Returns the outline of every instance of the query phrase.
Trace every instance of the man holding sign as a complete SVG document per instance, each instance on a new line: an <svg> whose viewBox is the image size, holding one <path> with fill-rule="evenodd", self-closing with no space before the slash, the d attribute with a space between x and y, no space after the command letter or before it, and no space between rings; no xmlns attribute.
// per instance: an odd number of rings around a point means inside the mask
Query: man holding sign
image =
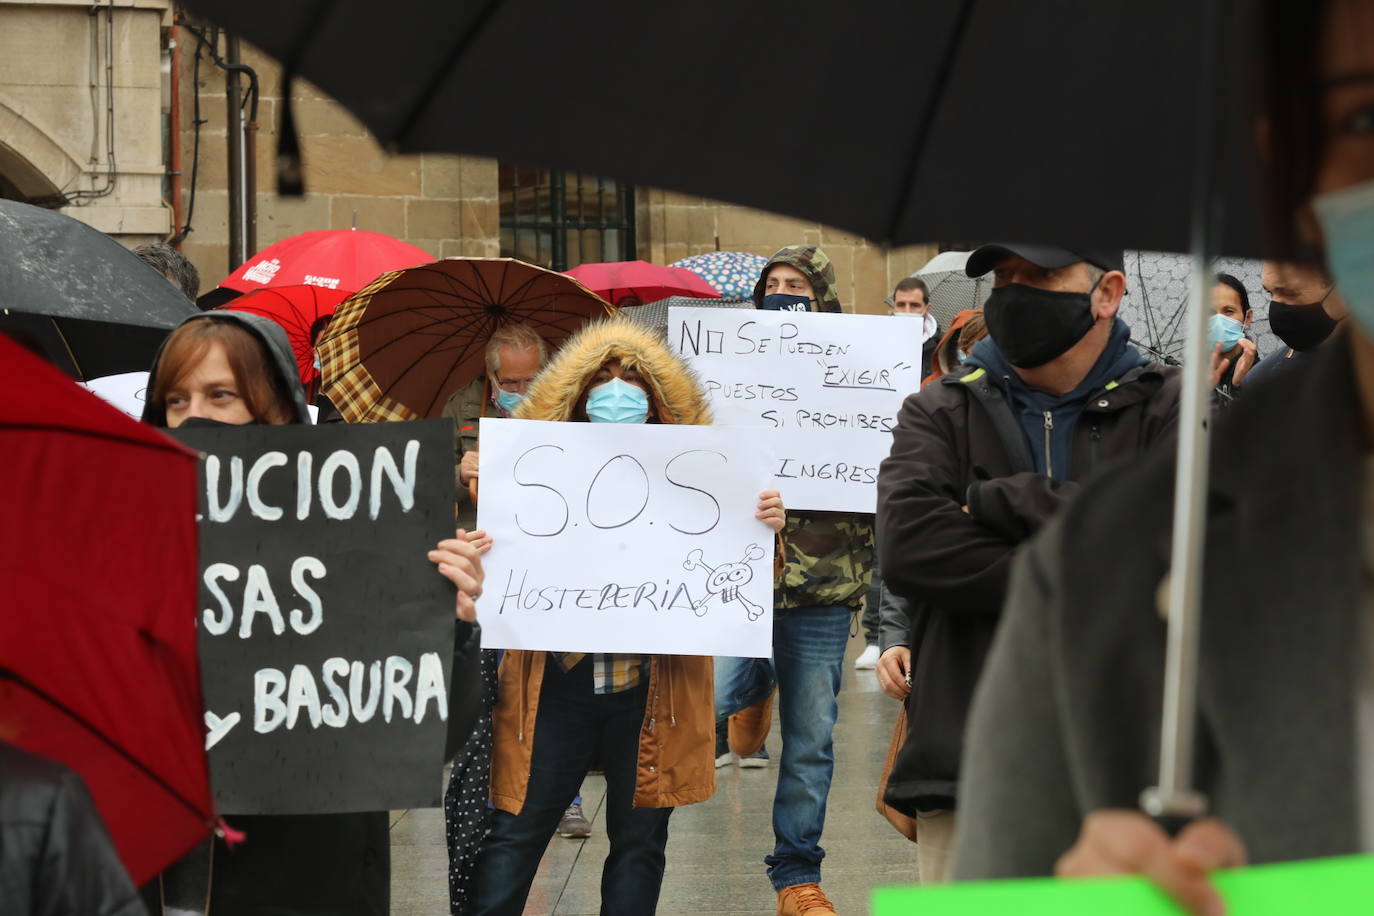
<svg viewBox="0 0 1374 916"><path fill-rule="evenodd" d="M483 610L486 648L506 648L493 718L492 799L497 811L480 851L470 913L484 916L521 913L543 851L590 767L599 765L607 779L607 822L610 850L602 873L602 913L640 915L655 911L664 870L668 823L673 807L703 801L714 793L711 673L709 631L726 628L738 634L744 650L767 651L774 537L785 521L776 491L754 495L770 475L762 454L733 464L726 431L709 447L689 447L664 459L649 440L688 439L686 427L710 424L706 400L690 373L653 332L626 321L609 321L587 327L563 347L515 412L520 421L483 421L482 525L493 538ZM667 553L659 544L672 545L671 566L649 569ZM718 530L733 533L722 546L712 537ZM616 430L593 424L625 424Z"/></svg>

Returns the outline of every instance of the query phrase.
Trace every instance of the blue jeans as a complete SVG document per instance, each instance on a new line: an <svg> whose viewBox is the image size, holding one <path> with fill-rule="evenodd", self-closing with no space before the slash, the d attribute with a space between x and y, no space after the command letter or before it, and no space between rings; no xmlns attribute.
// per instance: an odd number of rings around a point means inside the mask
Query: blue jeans
<svg viewBox="0 0 1374 916"><path fill-rule="evenodd" d="M469 912L475 916L520 916L542 856L564 812L591 766L599 761L606 778L607 833L611 849L602 868L600 912L605 916L644 916L655 912L664 870L670 808L638 808L633 806L639 742L647 694L647 672L638 687L615 694L594 695L590 655L565 674L551 655L546 660L535 729L531 769L524 806L518 816L496 809L491 828L478 854L474 892Z"/></svg>
<svg viewBox="0 0 1374 916"><path fill-rule="evenodd" d="M838 714L837 696L840 689L843 658L849 635L852 609L844 605L775 610L773 656L769 659L719 657L715 661L715 696L717 717L722 720L764 699L777 684L782 746L773 812L774 853L764 859L774 888L819 881L824 850L819 846L833 772L833 730Z"/></svg>

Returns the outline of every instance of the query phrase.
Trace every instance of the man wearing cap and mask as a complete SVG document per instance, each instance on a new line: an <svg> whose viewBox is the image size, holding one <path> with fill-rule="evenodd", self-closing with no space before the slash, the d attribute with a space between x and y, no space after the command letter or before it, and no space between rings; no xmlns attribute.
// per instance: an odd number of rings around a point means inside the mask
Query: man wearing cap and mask
<svg viewBox="0 0 1374 916"><path fill-rule="evenodd" d="M1129 345L1130 330L1116 315L1126 288L1121 251L1072 250L1043 246L993 244L979 247L966 262L969 277L994 272L994 289L983 311L990 337L979 342L959 369L907 398L879 477L878 544L887 586L909 603L908 620L884 619L878 676L885 693L906 702L910 734L893 768L884 800L892 807L918 819L918 862L923 883L946 878L955 827L961 747L968 707L1000 615L1013 552L1076 492L1080 482L1110 461L1130 457L1173 434L1178 412L1179 370L1151 363Z"/></svg>

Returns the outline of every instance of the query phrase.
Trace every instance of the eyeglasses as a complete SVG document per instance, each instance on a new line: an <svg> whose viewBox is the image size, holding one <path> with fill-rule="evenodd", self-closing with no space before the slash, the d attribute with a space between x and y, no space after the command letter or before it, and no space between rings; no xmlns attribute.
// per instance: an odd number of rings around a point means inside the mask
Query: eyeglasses
<svg viewBox="0 0 1374 916"><path fill-rule="evenodd" d="M525 394L533 379L531 378L517 379L501 378L497 378L497 384L500 389L509 393Z"/></svg>

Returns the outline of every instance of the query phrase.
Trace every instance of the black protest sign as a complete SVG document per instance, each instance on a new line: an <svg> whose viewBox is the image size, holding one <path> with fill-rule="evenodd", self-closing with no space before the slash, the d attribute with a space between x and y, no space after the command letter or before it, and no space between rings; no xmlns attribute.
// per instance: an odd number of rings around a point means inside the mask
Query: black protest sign
<svg viewBox="0 0 1374 916"><path fill-rule="evenodd" d="M454 590L425 556L439 540L453 535L452 425L436 420L401 423L311 426L251 426L173 430L173 435L202 453L200 500L200 595L197 619L211 779L219 808L229 814L305 814L425 807L438 804L449 705L447 696L454 641Z"/></svg>

